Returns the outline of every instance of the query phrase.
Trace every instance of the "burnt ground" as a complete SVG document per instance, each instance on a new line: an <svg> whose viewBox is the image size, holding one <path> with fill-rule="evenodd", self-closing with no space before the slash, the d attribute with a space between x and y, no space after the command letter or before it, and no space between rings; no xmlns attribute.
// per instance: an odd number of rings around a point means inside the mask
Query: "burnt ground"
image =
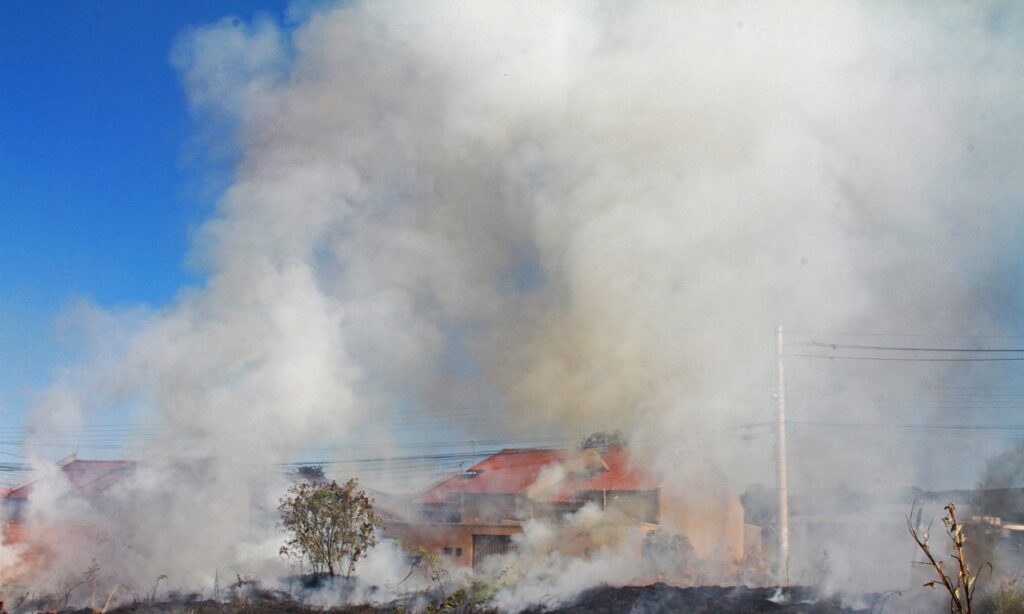
<svg viewBox="0 0 1024 614"><path fill-rule="evenodd" d="M647 614L670 613L719 614L774 613L797 614L850 614L871 611L845 608L841 605L838 599L817 599L812 589L794 587L781 594L774 588L724 587L699 587L683 588L660 584L640 587L599 587L583 592L572 604L539 610L535 612L567 614L602 613L624 613Z"/></svg>
<svg viewBox="0 0 1024 614"><path fill-rule="evenodd" d="M543 605L527 610L526 614L556 613L560 614L607 613L654 614L664 613L725 614L754 613L811 614L851 614L872 612L870 605L861 610L845 607L835 598L816 599L812 588L788 588L784 594L773 588L725 587L702 587L682 588L661 584L639 587L597 587L582 593L569 603ZM261 613L278 614L293 613L376 614L417 611L424 611L426 603L421 601L415 606L409 601L380 604L353 605L324 610L296 601L285 593L273 591L255 591L243 599L225 601L190 599L125 604L109 611L118 614L252 614ZM445 607L435 602L433 611L455 614L480 614L496 611L486 606L472 606ZM879 600L867 594L861 600L869 604Z"/></svg>
<svg viewBox="0 0 1024 614"><path fill-rule="evenodd" d="M243 602L219 602L211 600L194 602L168 602L125 605L109 611L110 613L123 614L131 613L148 614L288 614L296 613L369 614L393 613L397 611L394 606L368 605L357 605L327 610L288 600L258 600Z"/></svg>
<svg viewBox="0 0 1024 614"><path fill-rule="evenodd" d="M259 614L326 614L380 614L386 612L390 614L398 611L394 605L366 604L327 609L315 607L286 598L257 597L250 599L224 602L210 599L195 601L175 601L143 602L123 605L107 610L108 614ZM66 614L94 614L93 610L88 609Z"/></svg>

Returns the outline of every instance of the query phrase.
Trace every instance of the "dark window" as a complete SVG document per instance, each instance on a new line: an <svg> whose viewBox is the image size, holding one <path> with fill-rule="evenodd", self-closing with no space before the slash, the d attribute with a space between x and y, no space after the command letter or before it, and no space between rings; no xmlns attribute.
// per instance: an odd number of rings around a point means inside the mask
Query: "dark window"
<svg viewBox="0 0 1024 614"><path fill-rule="evenodd" d="M457 556L462 556L462 549L461 547L457 547L455 550L456 557Z"/></svg>
<svg viewBox="0 0 1024 614"><path fill-rule="evenodd" d="M481 562L488 556L501 555L518 551L518 547L512 540L511 536L507 535L473 535L473 568L478 569Z"/></svg>
<svg viewBox="0 0 1024 614"><path fill-rule="evenodd" d="M447 556L451 555L453 551L453 547L444 547L443 550L443 554Z"/></svg>

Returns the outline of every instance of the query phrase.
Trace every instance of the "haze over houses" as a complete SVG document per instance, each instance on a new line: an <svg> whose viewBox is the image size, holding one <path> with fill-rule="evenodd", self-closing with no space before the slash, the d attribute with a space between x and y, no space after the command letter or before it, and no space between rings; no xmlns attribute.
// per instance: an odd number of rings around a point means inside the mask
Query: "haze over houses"
<svg viewBox="0 0 1024 614"><path fill-rule="evenodd" d="M543 521L558 529L550 549L566 555L585 556L604 546L616 546L632 540L639 548L644 535L660 529L688 537L697 555L737 563L749 555L761 552L760 528L744 524L743 508L735 494L720 484L708 490L697 484L686 484L656 471L649 463L642 462L643 454L622 446L602 448L568 449L506 449L436 484L417 497L411 513L389 523L384 536L441 553L453 564L479 569L489 556L517 550L522 542L516 536L522 535L530 521Z"/></svg>
<svg viewBox="0 0 1024 614"><path fill-rule="evenodd" d="M737 563L761 550L760 528L745 524L740 500L727 488L688 484L659 472L642 460L645 454L620 445L572 449L504 449L459 473L446 477L419 494L401 495L373 492L379 512L386 520L382 538L399 541L405 549L425 548L442 556L448 566L480 569L490 557L520 550L527 524L539 521L556 528L557 536L549 551L572 556L587 556L604 547L634 544L639 549L644 536L659 530L688 537L696 555ZM72 456L60 461L52 472L14 487L3 495L4 541L30 546L32 560L44 563L48 552L68 530L86 536L91 529L86 525L44 526L25 513L33 495L44 491L48 505L61 505L61 498L77 498L100 506L106 492L135 469L135 462L85 460ZM63 493L56 500L49 492Z"/></svg>
<svg viewBox="0 0 1024 614"><path fill-rule="evenodd" d="M648 561L646 549L654 538L685 541L696 561L715 566L716 573L735 573L753 579L772 554L772 518L752 512L765 502L741 501L722 480L704 469L665 471L652 461L656 451L620 443L570 448L511 448L502 450L415 493L390 493L367 489L385 525L379 537L408 551L436 552L447 567L487 572L507 561L500 556L510 554L591 558L608 551ZM117 506L117 487L140 467L137 462L120 460L84 460L71 455L32 479L0 492L0 536L4 544L19 546L21 574L44 568L62 545L124 541L93 524L80 512L99 513ZM905 526L895 521L911 499L935 513L936 503L952 493L899 492L877 501L863 501L854 509L842 504L822 515L803 511L811 503L804 497L794 498L794 542L801 551L821 542L825 534L858 534L869 524L886 528L879 536L898 540ZM1007 505L1004 500L1022 501L1019 488L956 493L972 510L1001 509L1004 517L971 517L966 520L982 541L1000 549L1020 548L1022 506ZM661 579L685 585L694 566L675 562L668 572L637 571L639 580ZM320 466L307 466L291 475L292 479L318 481L326 479ZM985 498L999 497L999 506L985 505ZM546 537L537 540L538 525Z"/></svg>
<svg viewBox="0 0 1024 614"><path fill-rule="evenodd" d="M22 554L27 567L38 564L46 565L47 558L65 540L71 537L80 538L94 536L95 528L81 522L47 522L38 515L29 516L28 509L30 499L40 504L60 506L72 501L100 502L107 491L135 469L136 462L123 460L84 460L72 455L58 462L50 472L40 475L4 491L0 500L0 518L3 522L0 533L3 543L27 546Z"/></svg>

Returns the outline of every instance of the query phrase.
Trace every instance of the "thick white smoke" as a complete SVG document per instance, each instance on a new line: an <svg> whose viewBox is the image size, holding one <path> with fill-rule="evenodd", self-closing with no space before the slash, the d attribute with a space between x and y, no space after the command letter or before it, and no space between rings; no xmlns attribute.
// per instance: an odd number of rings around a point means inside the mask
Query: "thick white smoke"
<svg viewBox="0 0 1024 614"><path fill-rule="evenodd" d="M1006 331L1021 302L1017 240L1022 183L1020 7L1010 4L566 2L384 2L349 2L306 13L292 26L228 19L184 34L173 55L200 124L228 137L237 156L232 182L196 236L194 256L207 273L202 287L183 289L173 304L125 319L99 312L97 360L71 370L35 413L36 424L88 419L112 405L133 407L140 419L164 429L148 450L156 459L124 493L126 505L108 515L146 545L123 554L118 566L142 579L166 572L178 584L209 582L215 570L274 558L273 503L280 486L267 467L308 446L354 444L350 434L396 406L448 409L498 403L508 414L495 420L494 435L624 428L640 441L672 445L667 462L714 461L739 488L751 480L770 482L770 446L705 435L726 427L769 420L776 323L812 331ZM965 458L935 462L932 443L836 447L833 440L799 439L792 455L796 485L837 484L860 475L890 487L947 477ZM804 406L818 419L885 417L863 402L879 370L816 365L794 368L794 380L825 382L827 395ZM926 386L947 372L900 374L905 386ZM175 458L205 458L203 475L187 475ZM957 418L919 407L898 421ZM400 449L400 437L382 431L381 443Z"/></svg>

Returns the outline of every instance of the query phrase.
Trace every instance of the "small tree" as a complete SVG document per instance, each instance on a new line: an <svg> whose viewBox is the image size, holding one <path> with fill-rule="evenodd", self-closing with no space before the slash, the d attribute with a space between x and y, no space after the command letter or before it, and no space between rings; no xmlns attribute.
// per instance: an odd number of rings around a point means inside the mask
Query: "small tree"
<svg viewBox="0 0 1024 614"><path fill-rule="evenodd" d="M627 438L621 430L615 430L613 431L601 431L592 433L584 438L581 442L579 447L582 449L596 449L602 452L610 448L617 447L626 447L628 443Z"/></svg>
<svg viewBox="0 0 1024 614"><path fill-rule="evenodd" d="M445 581L449 574L442 557L438 554L422 546L417 546L412 550L412 554L416 561L413 567L418 567L422 569L422 573L429 581L435 585L441 593L445 593Z"/></svg>
<svg viewBox="0 0 1024 614"><path fill-rule="evenodd" d="M950 557L957 563L953 573L947 573L940 558L936 558L931 549L928 532L914 526L911 520L914 511L913 506L907 520L910 534L927 559L923 564L930 566L936 573L937 579L927 582L923 586L933 588L941 585L950 596L950 611L955 614L971 614L973 600L980 571L986 565L991 569L991 564L987 563L983 564L978 573L974 573L969 567L964 551L964 546L967 540L962 524L958 521L955 504L951 502L945 506L946 515L942 519L945 531L951 542L952 550Z"/></svg>
<svg viewBox="0 0 1024 614"><path fill-rule="evenodd" d="M303 465L296 468L293 473L293 479L317 483L326 481L323 465Z"/></svg>
<svg viewBox="0 0 1024 614"><path fill-rule="evenodd" d="M647 533L642 544L642 553L645 560L658 575L674 574L680 576L686 572L695 558L695 551L690 541L685 535L672 533L662 530L658 530Z"/></svg>
<svg viewBox="0 0 1024 614"><path fill-rule="evenodd" d="M374 530L383 526L382 520L374 511L371 499L358 486L357 480L351 479L341 486L336 481L324 482L303 481L292 485L279 505L282 525L290 535L280 550L282 556L308 562L313 573L334 576L346 563L345 576L349 577L360 559L378 542Z"/></svg>
<svg viewBox="0 0 1024 614"><path fill-rule="evenodd" d="M778 518L777 496L775 490L767 488L762 484L756 483L749 486L739 498L744 511L744 522L762 527L774 533Z"/></svg>

